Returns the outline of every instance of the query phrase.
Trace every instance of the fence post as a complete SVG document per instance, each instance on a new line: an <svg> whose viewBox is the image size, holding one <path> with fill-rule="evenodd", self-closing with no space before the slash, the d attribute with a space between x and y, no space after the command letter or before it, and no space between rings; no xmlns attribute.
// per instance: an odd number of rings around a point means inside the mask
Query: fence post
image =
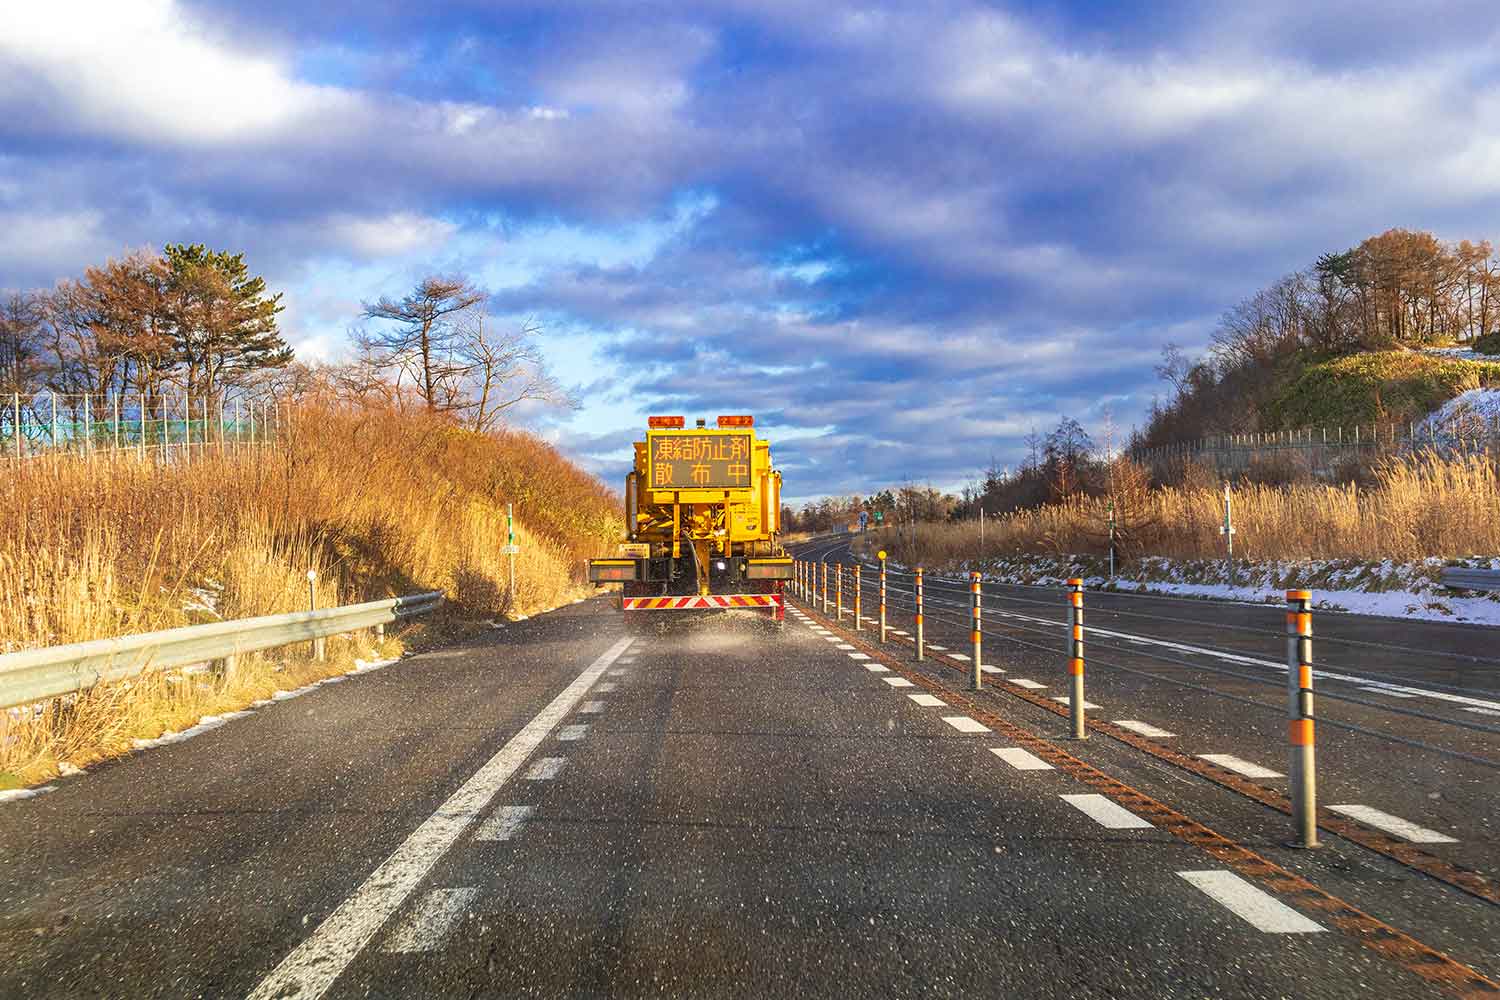
<svg viewBox="0 0 1500 1000"><path fill-rule="evenodd" d="M121 449L120 428L120 402L118 392L112 395L112 410L114 441L114 448L117 452Z"/></svg>
<svg viewBox="0 0 1500 1000"><path fill-rule="evenodd" d="M1296 839L1293 846L1308 848L1318 847L1316 797L1315 742L1312 666L1312 629L1310 607L1311 592L1288 590L1286 594L1288 608L1287 617L1288 705L1290 758L1290 794Z"/></svg>
<svg viewBox="0 0 1500 1000"><path fill-rule="evenodd" d="M854 625L856 633L862 630L862 566L857 563L853 568L854 604Z"/></svg>
<svg viewBox="0 0 1500 1000"><path fill-rule="evenodd" d="M311 569L306 573L309 586L309 611L317 611L315 586L318 573ZM318 637L313 640L313 653L316 660L323 661L325 657L325 641L323 637Z"/></svg>
<svg viewBox="0 0 1500 1000"><path fill-rule="evenodd" d="M1079 578L1068 579L1070 606L1070 643L1069 670L1071 686L1070 699L1070 716L1072 724L1072 735L1074 739L1082 740L1087 738L1084 704L1085 698L1084 690L1083 591L1083 580Z"/></svg>
<svg viewBox="0 0 1500 1000"><path fill-rule="evenodd" d="M887 588L886 561L887 555L884 550L879 550L878 557L880 562L879 579L879 627L880 641L883 645L887 640Z"/></svg>
<svg viewBox="0 0 1500 1000"><path fill-rule="evenodd" d="M86 391L83 395L83 440L81 450L86 456L92 452L92 424L91 395Z"/></svg>
<svg viewBox="0 0 1500 1000"><path fill-rule="evenodd" d="M919 565L915 570L914 596L915 602L915 608L914 623L916 639L915 644L916 660L920 661L924 659L925 650L924 635L923 592L923 569Z"/></svg>
<svg viewBox="0 0 1500 1000"><path fill-rule="evenodd" d="M971 571L970 576L972 625L971 623L972 664L971 688L976 691L982 688L982 632L981 609L982 594L981 589L981 574L977 571Z"/></svg>
<svg viewBox="0 0 1500 1000"><path fill-rule="evenodd" d="M51 450L55 451L58 445L58 426L57 397L55 393L50 394L51 404Z"/></svg>
<svg viewBox="0 0 1500 1000"><path fill-rule="evenodd" d="M842 594L843 568L841 563L835 563L835 570L836 621L841 624L843 611Z"/></svg>
<svg viewBox="0 0 1500 1000"><path fill-rule="evenodd" d="M13 393L13 411L14 419L13 430L15 437L15 454L18 461L22 458L21 421L21 413L19 399L19 392Z"/></svg>

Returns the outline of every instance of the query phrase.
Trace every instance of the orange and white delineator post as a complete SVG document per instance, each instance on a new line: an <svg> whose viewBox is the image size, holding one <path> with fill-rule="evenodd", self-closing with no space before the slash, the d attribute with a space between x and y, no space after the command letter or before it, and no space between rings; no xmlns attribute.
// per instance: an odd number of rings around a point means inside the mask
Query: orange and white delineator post
<svg viewBox="0 0 1500 1000"><path fill-rule="evenodd" d="M887 640L887 587L886 564L886 554L883 550L878 553L879 559L879 627L880 641L883 645Z"/></svg>
<svg viewBox="0 0 1500 1000"><path fill-rule="evenodd" d="M1290 766L1289 771L1292 812L1296 836L1295 847L1318 848L1317 825L1314 702L1313 698L1311 596L1309 591L1287 591L1288 702Z"/></svg>
<svg viewBox="0 0 1500 1000"><path fill-rule="evenodd" d="M972 621L971 625L972 663L971 689L978 690L982 688L982 631L981 608L982 595L981 586L981 574L974 570L970 575L971 603Z"/></svg>
<svg viewBox="0 0 1500 1000"><path fill-rule="evenodd" d="M854 627L856 632L862 631L862 566L856 563L852 570L854 593Z"/></svg>
<svg viewBox="0 0 1500 1000"><path fill-rule="evenodd" d="M828 568L828 564L824 561L819 563L819 567L821 582L821 609L825 616L829 608L827 572Z"/></svg>
<svg viewBox="0 0 1500 1000"><path fill-rule="evenodd" d="M836 563L835 568L836 622L842 623L843 606L842 599L843 568L842 563Z"/></svg>
<svg viewBox="0 0 1500 1000"><path fill-rule="evenodd" d="M1070 714L1073 738L1082 740L1087 738L1086 722L1084 706L1084 648L1083 579L1072 578L1067 581L1069 590L1070 610L1070 653L1068 667L1071 682L1070 703Z"/></svg>
<svg viewBox="0 0 1500 1000"><path fill-rule="evenodd" d="M915 567L914 595L915 658L919 661L924 660L925 650L923 604L923 570L921 566Z"/></svg>

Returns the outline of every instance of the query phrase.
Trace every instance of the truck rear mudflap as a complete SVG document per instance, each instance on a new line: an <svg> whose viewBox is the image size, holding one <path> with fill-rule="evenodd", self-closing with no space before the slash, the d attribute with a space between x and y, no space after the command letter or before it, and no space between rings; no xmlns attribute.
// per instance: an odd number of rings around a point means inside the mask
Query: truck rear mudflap
<svg viewBox="0 0 1500 1000"><path fill-rule="evenodd" d="M771 611L774 618L780 619L785 611L782 594L731 594L725 595L657 596L643 597L622 597L622 610L628 612L653 610L702 610L765 609Z"/></svg>

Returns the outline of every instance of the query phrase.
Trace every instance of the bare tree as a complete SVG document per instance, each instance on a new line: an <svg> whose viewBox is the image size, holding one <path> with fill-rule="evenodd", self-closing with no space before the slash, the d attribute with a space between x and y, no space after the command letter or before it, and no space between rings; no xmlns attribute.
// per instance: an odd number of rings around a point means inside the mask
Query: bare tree
<svg viewBox="0 0 1500 1000"><path fill-rule="evenodd" d="M364 317L396 324L374 333L362 332L357 343L363 357L380 371L394 372L398 386L411 379L429 411L439 412L461 407L462 392L456 384L466 373L466 364L456 353L459 335L454 321L486 298L464 275L451 276L428 276L398 302L385 296L374 303L364 303Z"/></svg>
<svg viewBox="0 0 1500 1000"><path fill-rule="evenodd" d="M37 390L46 364L45 354L41 341L43 314L38 295L21 292L12 292L0 299L0 392L25 394Z"/></svg>
<svg viewBox="0 0 1500 1000"><path fill-rule="evenodd" d="M529 319L513 330L501 331L483 313L473 312L460 323L457 353L466 363L463 381L465 398L462 406L466 422L477 431L492 430L504 411L524 401L540 401L577 408L578 404L546 370L543 357L533 338L541 328Z"/></svg>

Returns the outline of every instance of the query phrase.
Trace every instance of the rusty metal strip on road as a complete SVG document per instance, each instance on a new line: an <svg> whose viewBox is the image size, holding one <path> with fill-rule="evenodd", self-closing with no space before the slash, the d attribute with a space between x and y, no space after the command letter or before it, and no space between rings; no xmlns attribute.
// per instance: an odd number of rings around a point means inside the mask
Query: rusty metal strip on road
<svg viewBox="0 0 1500 1000"><path fill-rule="evenodd" d="M1251 878L1306 912L1315 913L1361 944L1420 977L1467 998L1500 998L1500 985L1456 959L1421 942L1199 822L1115 778L1039 736L996 714L992 709L922 673L882 649L846 632L844 637L908 679L971 714L978 721L1189 844L1199 848L1247 878ZM1006 685L1007 689L1042 707L1057 711L1020 687ZM832 627L832 621L805 606L806 612Z"/></svg>

